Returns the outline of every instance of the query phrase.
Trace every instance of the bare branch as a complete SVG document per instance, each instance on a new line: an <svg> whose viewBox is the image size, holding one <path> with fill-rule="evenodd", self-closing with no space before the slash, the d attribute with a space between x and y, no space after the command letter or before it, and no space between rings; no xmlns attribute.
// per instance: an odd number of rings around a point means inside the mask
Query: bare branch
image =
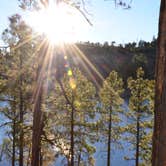
<svg viewBox="0 0 166 166"><path fill-rule="evenodd" d="M0 128L12 123L13 122L7 122L2 124L1 123Z"/></svg>

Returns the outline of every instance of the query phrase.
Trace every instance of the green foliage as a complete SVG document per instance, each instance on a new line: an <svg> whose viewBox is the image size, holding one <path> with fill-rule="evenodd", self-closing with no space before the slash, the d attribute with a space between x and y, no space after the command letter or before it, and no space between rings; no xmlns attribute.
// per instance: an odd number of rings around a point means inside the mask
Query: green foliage
<svg viewBox="0 0 166 166"><path fill-rule="evenodd" d="M113 148L112 144L113 145L115 145L115 147L119 147L119 144L121 132L120 121L121 123L120 114L122 113L122 109L121 107L123 103L123 98L122 100L121 96L124 90L123 87L123 81L116 71L112 71L103 83L103 85L101 89L100 88L100 93L99 93L102 106L100 114L101 114L101 122L100 127L101 133L101 137L104 142L109 139L109 134L111 133L110 139L111 143L111 152ZM111 128L109 128L109 125L111 125Z"/></svg>
<svg viewBox="0 0 166 166"><path fill-rule="evenodd" d="M104 82L101 90L100 91L100 97L103 104L103 108L104 108L103 110L109 111L107 110L111 107L109 106L113 107L117 107L115 105L119 106L120 105L124 102L123 101L121 97L120 96L123 92L124 91L123 86L123 81L121 77L120 79L120 77L116 71L112 71L109 75Z"/></svg>
<svg viewBox="0 0 166 166"><path fill-rule="evenodd" d="M147 57L143 54L138 54L137 56L137 54L133 56L132 60L133 64L134 62L137 67L144 66L147 64Z"/></svg>
<svg viewBox="0 0 166 166"><path fill-rule="evenodd" d="M49 124L48 122L48 127L50 130L49 134L53 136L56 140L56 146L59 147L59 152L65 156L69 159L70 151L71 123L71 112L74 106L74 142L75 160L78 160L78 156L80 153L82 157L92 156L95 151L95 147L91 145L97 139L96 134L96 128L95 130L96 122L94 121L95 115L94 107L96 104L96 100L95 98L96 92L95 88L91 82L87 80L87 78L77 69L72 70L72 76L65 74L61 81L60 85L59 82L55 82L55 89L49 94L48 103L48 110L47 114L48 118L51 117Z"/></svg>
<svg viewBox="0 0 166 166"><path fill-rule="evenodd" d="M14 160L17 161L19 156L16 152L17 150L18 152L21 145L20 141L21 133L24 135L23 137L22 147L25 148L24 158L26 159L27 155L27 148L30 140L31 134L29 123L31 118L31 113L27 112L33 107L30 103L32 99L32 93L34 77L34 72L32 68L33 66L32 62L33 58L33 47L32 45L33 41L28 39L27 36L31 36L32 32L31 28L26 25L19 15L17 14L10 17L9 20L10 21L9 28L4 31L2 35L3 39L9 47L9 50L0 56L0 64L2 69L0 73L1 77L0 78L0 101L6 102L6 106L1 108L1 114L5 116L6 120L10 122L6 125L9 127L7 131L8 136L12 138L10 141L11 146L9 146L11 153L14 147L15 158ZM14 154L11 154L11 160ZM26 146L25 142L28 142L27 146Z"/></svg>
<svg viewBox="0 0 166 166"><path fill-rule="evenodd" d="M127 118L129 119L129 123L125 128L126 132L128 133L126 137L127 141L131 143L131 150L136 150L136 146L138 143L139 149L139 153L140 161L139 159L140 164L148 164L151 162L151 158L152 138L153 118L154 104L154 81L142 78L144 77L144 72L142 68L138 68L137 72L136 79L130 78L128 80L128 88L130 89L131 95L129 101L129 110L126 114ZM139 139L137 139L137 135L139 131ZM139 123L139 126L136 125Z"/></svg>

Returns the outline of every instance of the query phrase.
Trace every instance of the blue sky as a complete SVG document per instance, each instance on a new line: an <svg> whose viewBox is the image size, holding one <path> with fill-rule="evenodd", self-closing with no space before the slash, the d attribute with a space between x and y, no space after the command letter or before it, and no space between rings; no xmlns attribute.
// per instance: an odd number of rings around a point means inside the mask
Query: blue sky
<svg viewBox="0 0 166 166"><path fill-rule="evenodd" d="M143 40L150 41L154 35L157 36L158 30L158 23L160 0L133 0L132 4L132 8L129 10L124 10L118 6L116 9L113 0L88 0L89 4L88 5L88 11L93 15L89 15L90 19L94 26L90 26L82 19L84 25L80 28L80 32L76 35L79 41L85 41L100 42L109 41L107 42L115 41L123 44L129 42ZM0 33L7 27L8 23L8 16L17 13L23 13L18 6L18 0L6 0L0 3L1 8L0 13Z"/></svg>

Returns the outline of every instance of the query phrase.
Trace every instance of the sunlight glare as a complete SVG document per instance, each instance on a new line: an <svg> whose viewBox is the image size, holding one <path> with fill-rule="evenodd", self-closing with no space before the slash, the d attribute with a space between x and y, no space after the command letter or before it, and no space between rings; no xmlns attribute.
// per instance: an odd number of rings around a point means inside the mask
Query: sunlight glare
<svg viewBox="0 0 166 166"><path fill-rule="evenodd" d="M49 8L44 8L39 11L38 11L31 13L31 14L28 21L30 25L34 30L40 34L44 34L48 38L49 42L55 44L63 42L68 43L74 42L76 40L75 37L75 26L80 26L77 21L77 17L75 17L74 11L68 6L64 4L58 5L58 6L55 4L53 4L48 7Z"/></svg>

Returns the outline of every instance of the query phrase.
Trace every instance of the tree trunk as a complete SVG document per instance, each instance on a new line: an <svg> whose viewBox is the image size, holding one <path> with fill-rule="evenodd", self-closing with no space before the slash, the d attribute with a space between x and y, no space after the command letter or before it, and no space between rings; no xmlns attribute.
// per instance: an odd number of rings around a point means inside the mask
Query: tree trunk
<svg viewBox="0 0 166 166"><path fill-rule="evenodd" d="M155 113L154 124L153 143L153 147L152 162L152 166L166 166L166 0L161 0L160 12L159 25L158 44L158 49L156 63L156 80L155 95L156 93L155 100Z"/></svg>
<svg viewBox="0 0 166 166"><path fill-rule="evenodd" d="M139 135L140 131L140 125L139 120L140 122L139 113L136 114L138 114L137 117L137 124L136 129L137 127L136 136L136 156L135 165L138 166L139 166L139 146L140 138L139 140L140 136L140 133Z"/></svg>
<svg viewBox="0 0 166 166"><path fill-rule="evenodd" d="M40 166L43 166L43 156L41 151L41 147L40 149Z"/></svg>
<svg viewBox="0 0 166 166"><path fill-rule="evenodd" d="M22 75L22 68L23 70L22 63L22 55L20 55L19 58L20 64L20 68L19 66L20 70L19 83L19 103L20 119L20 131L19 146L19 166L23 166L23 143L24 139L23 130L23 114L24 116L23 107L23 98L22 85L23 87L22 82L23 82Z"/></svg>
<svg viewBox="0 0 166 166"><path fill-rule="evenodd" d="M17 123L16 125L17 121L16 107L15 103L12 103L13 116L12 123L12 135L13 139L12 144L12 166L15 166L16 154L15 156L16 152L16 131ZM13 97L14 102L15 101L15 97Z"/></svg>
<svg viewBox="0 0 166 166"><path fill-rule="evenodd" d="M72 93L72 101L71 105L72 103L71 108L72 106L71 111L71 146L70 144L71 152L71 164L70 162L71 166L74 166L74 104L73 106L74 102L74 96Z"/></svg>
<svg viewBox="0 0 166 166"><path fill-rule="evenodd" d="M19 142L20 140L19 144L20 142L19 155L19 166L23 166L23 148L24 144L23 146L24 140L23 125L23 107L22 103L23 101L21 96L23 95L20 96L21 101L20 106L20 138ZM22 95L22 92L21 93Z"/></svg>
<svg viewBox="0 0 166 166"><path fill-rule="evenodd" d="M78 156L78 166L80 166L81 156L81 151Z"/></svg>
<svg viewBox="0 0 166 166"><path fill-rule="evenodd" d="M60 86L63 94L67 102L71 107L70 127L70 151L68 159L67 157L67 162L68 166L74 166L74 113L75 109L73 103L74 105L74 90L72 93L72 101L70 101L66 93L62 83L60 79L57 77L56 78L56 79ZM70 156L71 154L71 158Z"/></svg>
<svg viewBox="0 0 166 166"><path fill-rule="evenodd" d="M48 52L48 45L46 44L44 44L41 49L39 55L39 60L38 67L36 75L36 89L34 95L34 100L33 117L32 142L32 166L39 166L40 162L40 149L42 129L43 121L42 103L43 97L44 83L45 75L45 71L48 64L49 56L47 50Z"/></svg>
<svg viewBox="0 0 166 166"><path fill-rule="evenodd" d="M30 145L28 153L27 161L27 165L25 166L29 166L30 162L31 149L31 145Z"/></svg>
<svg viewBox="0 0 166 166"><path fill-rule="evenodd" d="M112 123L112 111L110 107L109 121L109 125L108 134L108 138L107 151L107 166L110 166L111 156L111 137Z"/></svg>
<svg viewBox="0 0 166 166"><path fill-rule="evenodd" d="M38 89L37 87L37 92L38 92L35 98L36 98L35 101L36 99L34 106L33 124L33 128L32 143L32 166L39 166L40 160L40 146L41 138L42 122L42 112L41 108L42 102L43 88L41 84L41 86L39 85Z"/></svg>
<svg viewBox="0 0 166 166"><path fill-rule="evenodd" d="M16 122L15 115L15 111L14 109L14 113L13 126L13 135L12 133L13 137L12 148L12 166L15 166L15 144L16 140L15 142L16 132Z"/></svg>

